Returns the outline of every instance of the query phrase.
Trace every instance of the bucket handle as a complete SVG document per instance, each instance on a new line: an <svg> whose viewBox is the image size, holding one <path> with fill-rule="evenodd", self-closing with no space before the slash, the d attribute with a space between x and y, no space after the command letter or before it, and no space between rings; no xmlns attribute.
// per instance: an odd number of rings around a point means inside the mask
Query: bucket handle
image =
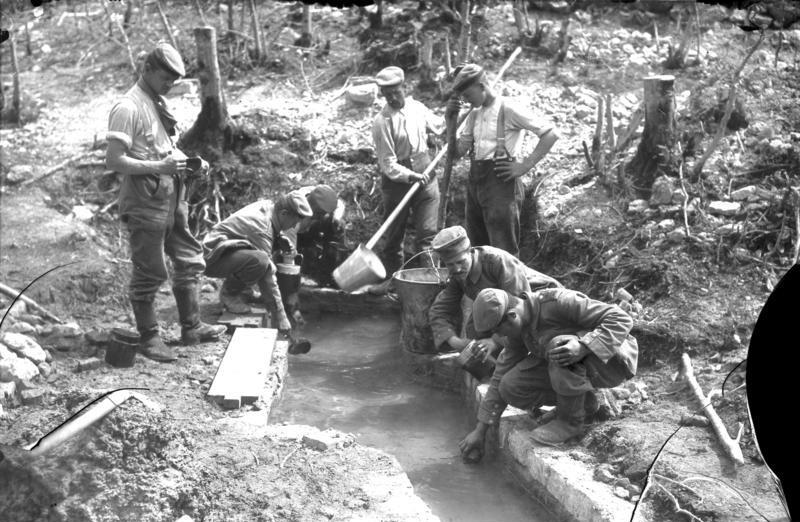
<svg viewBox="0 0 800 522"><path fill-rule="evenodd" d="M442 268L436 264L436 260L432 254L433 250L429 248L428 249L424 249L417 253L412 256L402 264L401 268L397 271L404 269L407 264L417 257L423 254L427 254L430 260L432 268ZM439 284L443 285L447 283L447 278L442 278L439 273L439 269L436 272ZM394 277L394 274L391 276Z"/></svg>

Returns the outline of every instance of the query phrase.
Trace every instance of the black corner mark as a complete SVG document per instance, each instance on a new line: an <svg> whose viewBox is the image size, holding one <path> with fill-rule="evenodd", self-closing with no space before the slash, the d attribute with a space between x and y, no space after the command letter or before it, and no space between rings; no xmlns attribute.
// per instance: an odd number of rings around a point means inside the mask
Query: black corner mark
<svg viewBox="0 0 800 522"><path fill-rule="evenodd" d="M3 29L4 30L0 30L0 43L2 43L9 39L11 33L7 30Z"/></svg>

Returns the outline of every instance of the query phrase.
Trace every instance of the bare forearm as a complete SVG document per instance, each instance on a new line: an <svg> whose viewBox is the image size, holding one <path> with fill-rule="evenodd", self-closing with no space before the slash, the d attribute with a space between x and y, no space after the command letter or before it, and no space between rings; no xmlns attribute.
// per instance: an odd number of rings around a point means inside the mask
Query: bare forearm
<svg viewBox="0 0 800 522"><path fill-rule="evenodd" d="M110 170L123 174L130 175L138 175L158 173L162 173L163 161L143 160L136 159L125 155L117 157L108 157L106 160L106 167Z"/></svg>
<svg viewBox="0 0 800 522"><path fill-rule="evenodd" d="M551 150L558 138L557 133L553 130L549 130L539 138L538 142L532 153L523 161L523 165L526 171L533 169L547 154Z"/></svg>

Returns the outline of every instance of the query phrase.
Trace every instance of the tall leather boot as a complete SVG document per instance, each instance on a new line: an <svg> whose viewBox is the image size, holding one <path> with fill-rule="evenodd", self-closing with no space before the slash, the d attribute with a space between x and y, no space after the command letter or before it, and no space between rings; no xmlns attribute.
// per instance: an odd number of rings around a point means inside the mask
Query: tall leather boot
<svg viewBox="0 0 800 522"><path fill-rule="evenodd" d="M585 422L591 422L594 417L598 414L600 407L596 389L586 392L584 405L585 413ZM557 408L555 408L537 418L538 422L543 425L557 418Z"/></svg>
<svg viewBox="0 0 800 522"><path fill-rule="evenodd" d="M131 303L140 337L138 349L143 355L153 360L161 362L171 362L176 360L177 356L171 348L164 344L159 334L159 328L153 302L132 300Z"/></svg>
<svg viewBox="0 0 800 522"><path fill-rule="evenodd" d="M173 287L173 293L175 297L178 310L181 327L181 338L184 345L193 345L205 342L216 341L222 333L226 331L225 325L211 325L204 323L200 320L200 315L197 284L193 285L178 287Z"/></svg>
<svg viewBox="0 0 800 522"><path fill-rule="evenodd" d="M548 445L556 446L583 434L585 413L584 405L586 397L585 393L574 396L557 395L556 418L546 424L535 429L531 433L531 438L537 442Z"/></svg>
<svg viewBox="0 0 800 522"><path fill-rule="evenodd" d="M221 286L219 294L219 301L228 312L239 314L245 314L250 312L251 308L244 295L245 285L232 275L224 280Z"/></svg>

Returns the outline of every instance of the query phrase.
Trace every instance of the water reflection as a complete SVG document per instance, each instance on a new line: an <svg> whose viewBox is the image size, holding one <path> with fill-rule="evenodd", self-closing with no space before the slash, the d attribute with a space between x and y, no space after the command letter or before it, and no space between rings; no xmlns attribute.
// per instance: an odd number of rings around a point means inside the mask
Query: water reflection
<svg viewBox="0 0 800 522"><path fill-rule="evenodd" d="M473 425L474 419L467 413L459 396L410 382L404 369L398 341L400 329L399 318L383 317L330 316L311 319L302 334L313 342L310 354L290 358L289 376L283 398L272 414L272 421L312 425L322 429L331 428L356 434L360 443L382 449L396 457L408 475L417 493L443 521L473 522L498 520L528 522L550 520L545 511L520 490L498 463L485 462L477 466L469 466L461 462L456 443Z"/></svg>

